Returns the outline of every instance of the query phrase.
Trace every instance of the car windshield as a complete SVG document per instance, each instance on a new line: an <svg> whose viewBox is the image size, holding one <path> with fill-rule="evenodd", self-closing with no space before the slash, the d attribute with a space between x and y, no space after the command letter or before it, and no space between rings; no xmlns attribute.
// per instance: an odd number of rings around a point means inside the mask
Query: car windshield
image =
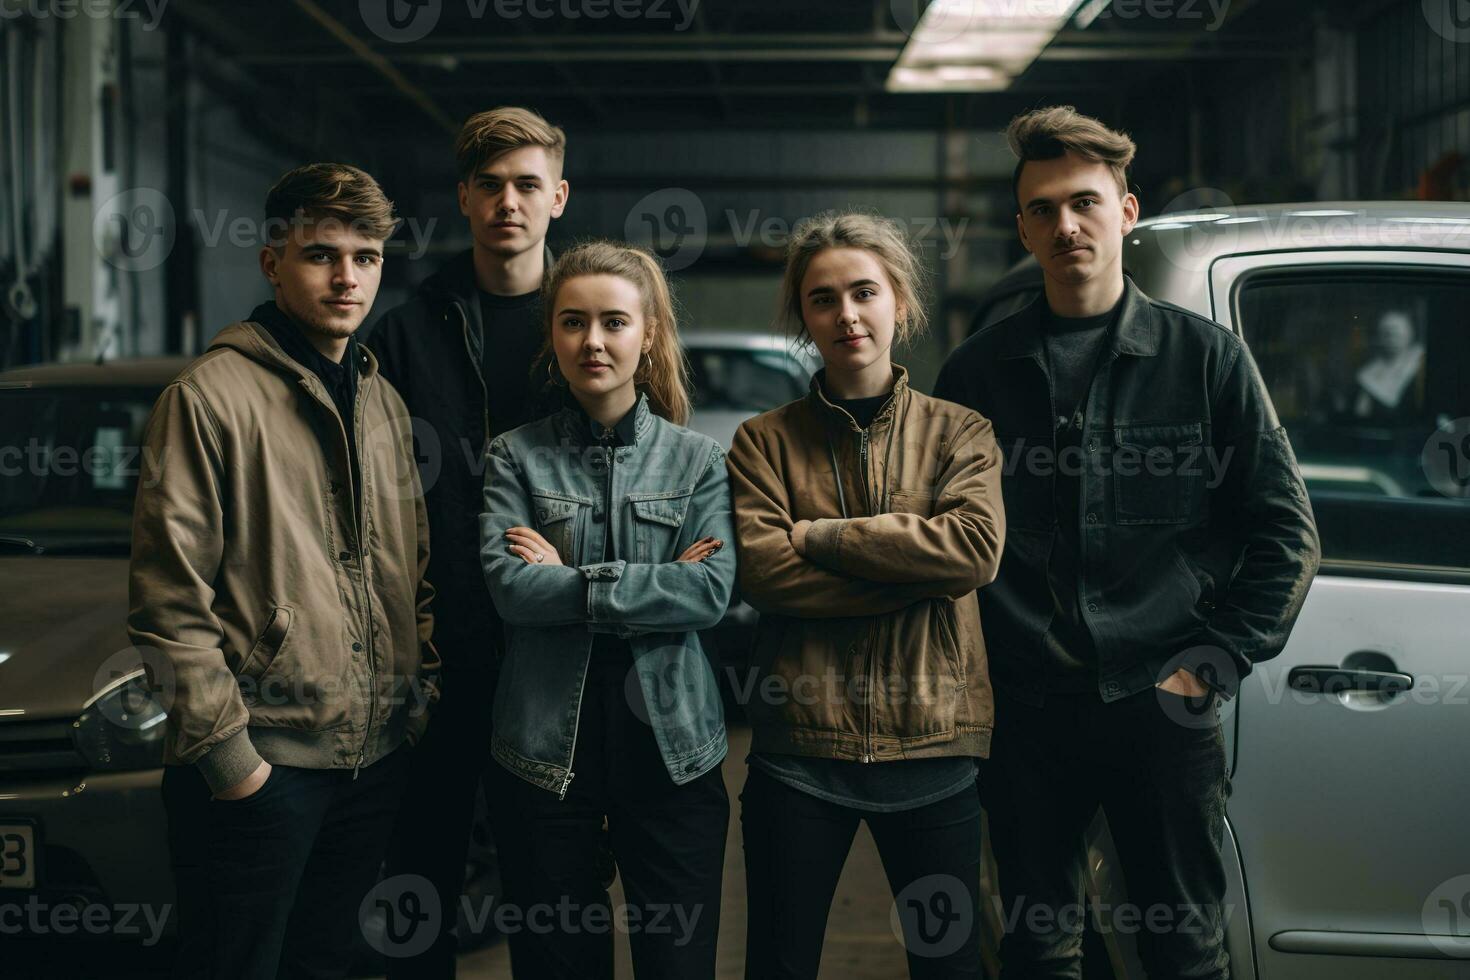
<svg viewBox="0 0 1470 980"><path fill-rule="evenodd" d="M125 548L129 539L133 501L142 465L142 432L158 390L148 388L79 387L0 388L0 541L8 552L16 549L113 552Z"/></svg>
<svg viewBox="0 0 1470 980"><path fill-rule="evenodd" d="M784 404L802 396L806 390L807 378L793 357L782 351L746 350L735 348L695 348L685 351L690 363L694 407L698 409L760 413Z"/></svg>

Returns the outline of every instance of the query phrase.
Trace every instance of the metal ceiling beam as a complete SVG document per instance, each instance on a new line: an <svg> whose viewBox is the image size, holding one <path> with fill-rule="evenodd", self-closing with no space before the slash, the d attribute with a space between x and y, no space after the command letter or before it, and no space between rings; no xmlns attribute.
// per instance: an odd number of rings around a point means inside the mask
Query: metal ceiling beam
<svg viewBox="0 0 1470 980"><path fill-rule="evenodd" d="M395 88L421 109L441 128L452 134L458 134L459 126L426 92L411 81L387 58L373 49L352 31L312 0L295 0L295 5L341 42L355 58L364 62L390 81Z"/></svg>
<svg viewBox="0 0 1470 980"><path fill-rule="evenodd" d="M705 61L748 62L868 62L891 63L897 59L901 49L897 47L847 48L824 48L656 49L632 49L622 45L597 49L561 49L552 45L529 50L522 45L493 49L457 50L432 53L409 49L395 56L396 62L451 69L458 63L496 62L501 63L556 62L564 63L651 62L701 62ZM357 60L362 56L333 51L304 51L297 53L266 52L240 55L236 60L241 65L269 66L342 63ZM306 4L312 0L296 0Z"/></svg>

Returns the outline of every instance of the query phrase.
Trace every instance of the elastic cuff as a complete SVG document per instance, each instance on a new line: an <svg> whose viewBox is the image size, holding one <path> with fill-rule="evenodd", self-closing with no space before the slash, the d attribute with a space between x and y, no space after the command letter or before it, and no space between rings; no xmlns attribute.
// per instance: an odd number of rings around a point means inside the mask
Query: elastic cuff
<svg viewBox="0 0 1470 980"><path fill-rule="evenodd" d="M808 525L805 533L803 547L799 549L806 557L814 561L830 561L838 558L840 537L843 521L834 519L819 519Z"/></svg>
<svg viewBox="0 0 1470 980"><path fill-rule="evenodd" d="M214 746L194 763L207 782L211 795L215 795L239 783L254 773L263 761L251 742L246 728L241 728L238 732Z"/></svg>

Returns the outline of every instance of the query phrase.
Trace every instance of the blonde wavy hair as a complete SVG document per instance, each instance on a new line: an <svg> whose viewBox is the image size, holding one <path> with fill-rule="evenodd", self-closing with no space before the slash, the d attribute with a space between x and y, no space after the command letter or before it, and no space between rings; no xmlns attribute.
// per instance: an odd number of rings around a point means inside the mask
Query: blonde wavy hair
<svg viewBox="0 0 1470 980"><path fill-rule="evenodd" d="M925 302L926 272L914 245L897 222L864 211L825 211L797 224L787 246L784 277L779 290L775 328L778 332L797 343L811 340L802 316L801 286L813 257L820 252L832 248L853 248L871 252L884 270L895 293L898 308L904 312L896 325L895 343L901 347L922 334L928 325Z"/></svg>
<svg viewBox="0 0 1470 980"><path fill-rule="evenodd" d="M652 337L652 344L635 377L636 389L647 395L652 411L676 425L687 425L691 410L687 364L679 341L674 301L661 264L654 255L643 249L608 240L596 240L579 244L562 254L556 261L545 281L542 293L543 322L545 339L538 361L547 360L549 366L555 363L552 341L555 299L562 286L570 280L584 276L605 275L617 276L633 284L642 296L645 331Z"/></svg>

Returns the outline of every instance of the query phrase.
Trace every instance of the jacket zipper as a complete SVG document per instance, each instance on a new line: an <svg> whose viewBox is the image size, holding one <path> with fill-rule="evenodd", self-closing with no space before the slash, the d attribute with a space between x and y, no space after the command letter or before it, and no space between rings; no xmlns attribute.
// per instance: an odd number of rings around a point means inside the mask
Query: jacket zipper
<svg viewBox="0 0 1470 980"><path fill-rule="evenodd" d="M571 755L566 773L559 790L558 800L564 800L570 784L575 775L570 767L575 758L575 752L580 726L580 714L585 692L586 679L590 662L583 667L577 702L577 709L575 713ZM612 535L615 530L612 526L612 488L615 454L609 444L611 430L605 429L602 438L607 467L607 481L604 496L605 517L608 522L608 529L605 533L605 538ZM605 561L608 555L604 554L601 558Z"/></svg>
<svg viewBox="0 0 1470 980"><path fill-rule="evenodd" d="M875 683L873 679L875 664L874 651L877 638L873 636L874 628L870 626L867 646L864 662L864 672L869 684L866 695L867 701L864 712L864 746L862 760L866 764L874 761L872 726L876 711L873 703ZM861 475L866 503L869 516L874 516L871 492L869 466L869 430L865 428L860 431L860 451Z"/></svg>
<svg viewBox="0 0 1470 980"><path fill-rule="evenodd" d="M368 570L365 543L365 515L358 506L356 489L351 487L357 538L357 549L367 616L367 628L365 635L369 681L368 722L364 733L363 744L353 771L353 779L355 780L365 760L366 749L371 736L376 713L377 679L375 665L376 652L373 637L373 608L370 588L367 583ZM355 431L360 431L361 407L363 396L363 385L359 385L354 406L354 420ZM364 472L359 443L358 460L358 472ZM349 466L348 480L351 485L351 467Z"/></svg>
<svg viewBox="0 0 1470 980"><path fill-rule="evenodd" d="M489 441L488 389L486 385L480 365L477 361L471 348L467 315L457 301L453 304L461 319L464 343L467 355L482 391L482 409L483 435L482 450Z"/></svg>
<svg viewBox="0 0 1470 980"><path fill-rule="evenodd" d="M577 709L575 713L571 756L568 761L567 771L558 791L558 801L564 800L575 774L571 769L571 765L575 758L575 752L580 726L580 713L585 693L586 678L590 661L590 645L588 662L584 662L577 699Z"/></svg>

